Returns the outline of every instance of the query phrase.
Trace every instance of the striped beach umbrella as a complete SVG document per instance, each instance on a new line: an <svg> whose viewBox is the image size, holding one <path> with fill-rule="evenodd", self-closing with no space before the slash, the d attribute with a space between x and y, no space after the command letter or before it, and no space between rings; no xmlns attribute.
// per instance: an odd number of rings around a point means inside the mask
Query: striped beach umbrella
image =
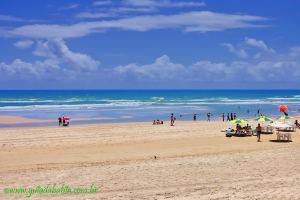
<svg viewBox="0 0 300 200"><path fill-rule="evenodd" d="M292 117L284 115L281 116L277 119L281 120L285 120L293 118Z"/></svg>
<svg viewBox="0 0 300 200"><path fill-rule="evenodd" d="M247 123L248 121L249 120L245 120L237 118L237 119L229 121L232 123L240 124L243 123Z"/></svg>
<svg viewBox="0 0 300 200"><path fill-rule="evenodd" d="M265 116L261 116L257 118L256 117L255 121L260 122L267 122L274 121L272 119Z"/></svg>
<svg viewBox="0 0 300 200"><path fill-rule="evenodd" d="M285 121L283 122L285 123L287 119L289 119L294 118L286 115L283 115L281 116L277 119Z"/></svg>

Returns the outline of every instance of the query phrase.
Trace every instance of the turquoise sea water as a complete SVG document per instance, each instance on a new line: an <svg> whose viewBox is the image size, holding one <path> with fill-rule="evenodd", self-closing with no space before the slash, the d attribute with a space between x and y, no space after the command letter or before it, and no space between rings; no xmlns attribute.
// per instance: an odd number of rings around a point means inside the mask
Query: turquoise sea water
<svg viewBox="0 0 300 200"><path fill-rule="evenodd" d="M57 119L58 116L66 116L74 118L108 118L98 121L102 122L137 121L147 121L155 119L168 119L170 113L174 113L178 120L191 120L194 113L197 114L199 119L206 120L206 113L210 111L213 115L213 120L219 120L221 113L228 113L233 112L242 118L254 118L259 108L261 113L270 116L279 116L278 105L283 104L289 105L289 115L299 115L300 103L300 90L59 90L37 91L18 91L0 91L0 115L11 115L42 119Z"/></svg>

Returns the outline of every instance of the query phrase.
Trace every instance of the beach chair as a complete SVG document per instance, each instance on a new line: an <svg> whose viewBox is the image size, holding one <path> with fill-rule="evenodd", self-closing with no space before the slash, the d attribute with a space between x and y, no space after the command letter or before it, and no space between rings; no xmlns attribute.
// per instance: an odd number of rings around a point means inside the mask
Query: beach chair
<svg viewBox="0 0 300 200"><path fill-rule="evenodd" d="M277 140L280 141L284 139L283 134L278 132L277 133Z"/></svg>
<svg viewBox="0 0 300 200"><path fill-rule="evenodd" d="M286 140L287 138L287 141L292 141L292 134L288 133L286 134L285 135Z"/></svg>
<svg viewBox="0 0 300 200"><path fill-rule="evenodd" d="M291 141L291 134L290 133L286 133L283 135L283 139L289 141Z"/></svg>
<svg viewBox="0 0 300 200"><path fill-rule="evenodd" d="M273 127L269 126L265 126L267 127L262 127L262 133L265 134L273 134Z"/></svg>
<svg viewBox="0 0 300 200"><path fill-rule="evenodd" d="M250 128L246 130L246 135L248 136L252 136L253 134L253 130Z"/></svg>
<svg viewBox="0 0 300 200"><path fill-rule="evenodd" d="M277 136L277 140L280 141L286 141L284 140L288 141L292 141L292 138L290 133L279 133L278 131Z"/></svg>

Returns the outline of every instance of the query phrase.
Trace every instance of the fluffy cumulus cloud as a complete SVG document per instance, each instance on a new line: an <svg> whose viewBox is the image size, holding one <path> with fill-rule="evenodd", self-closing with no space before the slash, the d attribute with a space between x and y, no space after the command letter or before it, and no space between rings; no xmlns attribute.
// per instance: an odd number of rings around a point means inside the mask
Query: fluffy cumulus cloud
<svg viewBox="0 0 300 200"><path fill-rule="evenodd" d="M43 61L36 61L32 63L23 61L20 59L15 59L15 60L8 64L3 62L0 63L0 71L2 75L4 74L6 75L1 77L4 79L6 78L11 79L18 79L16 80L22 79L26 79L35 78L39 79L44 78L46 74L50 74L53 75L61 70L58 62L54 60L51 60L47 59Z"/></svg>
<svg viewBox="0 0 300 200"><path fill-rule="evenodd" d="M256 38L250 38L246 37L245 39L245 43L250 46L251 46L261 49L265 51L274 53L275 52L274 49L270 48L266 45L264 41L255 39Z"/></svg>
<svg viewBox="0 0 300 200"><path fill-rule="evenodd" d="M38 41L34 50L33 54L44 59L45 60L39 60L32 62L25 62L20 59L16 59L10 63L0 62L0 68L1 74L5 74L9 76L22 78L31 76L37 78L42 78L54 76L62 77L62 75L68 74L68 76L74 76L82 72L89 72L97 70L97 69L101 62L95 60L88 55L71 51L66 44L64 40L60 39L54 39L52 40L42 41Z"/></svg>
<svg viewBox="0 0 300 200"><path fill-rule="evenodd" d="M234 45L230 43L222 43L221 45L227 48L229 52L234 54L240 58L245 58L243 59L249 58L258 59L267 54L274 54L277 52L276 51L268 46L267 45L263 40L260 40L253 38L246 37L243 42L240 43L236 45Z"/></svg>
<svg viewBox="0 0 300 200"><path fill-rule="evenodd" d="M70 67L77 70L84 71L91 71L96 70L100 62L93 59L88 55L74 52L70 50L62 39L52 39L54 40L49 40L45 42L41 42L41 41L38 42L36 50L34 52L35 55L45 57L49 59L53 59L58 61L61 63L65 63Z"/></svg>
<svg viewBox="0 0 300 200"><path fill-rule="evenodd" d="M222 43L221 45L227 48L228 48L228 50L229 52L234 54L241 58L247 58L248 56L248 55L245 50L246 49L240 48L238 48L233 45L229 43Z"/></svg>
<svg viewBox="0 0 300 200"><path fill-rule="evenodd" d="M156 59L152 64L139 65L135 64L131 64L115 67L115 72L122 76L129 76L130 78L134 77L138 79L141 77L154 80L174 80L184 82L187 80L197 82L219 82L224 83L233 82L269 82L278 82L287 81L300 84L300 62L299 57L295 57L295 53L298 53L298 47L293 47L288 53L282 54L278 54L272 53L273 56L269 56L263 57L258 60L248 59L250 60L244 59L241 61L236 60L228 63L224 62L216 62L201 60L189 65L185 65L178 63L171 62L170 58L165 55Z"/></svg>
<svg viewBox="0 0 300 200"><path fill-rule="evenodd" d="M92 33L101 32L111 29L116 29L136 31L148 31L160 29L181 29L186 32L199 32L220 31L230 29L264 27L264 25L259 22L263 22L267 19L265 18L257 16L233 14L228 14L205 11L195 11L191 12L188 12L176 14L168 15L161 14L136 16L112 20L107 20L88 22L83 22L70 25L46 24L37 24L21 26L19 27L2 31L2 35L12 37L21 37L45 39L58 38L73 38L82 37Z"/></svg>
<svg viewBox="0 0 300 200"><path fill-rule="evenodd" d="M144 77L148 78L157 79L172 79L176 78L178 74L182 73L185 69L183 65L179 64L172 63L170 59L167 55L163 55L155 60L154 63L146 65L139 66L136 64L130 64L123 66L119 66L114 69L117 73L126 74L130 73L135 75L138 79L139 78L143 79Z"/></svg>

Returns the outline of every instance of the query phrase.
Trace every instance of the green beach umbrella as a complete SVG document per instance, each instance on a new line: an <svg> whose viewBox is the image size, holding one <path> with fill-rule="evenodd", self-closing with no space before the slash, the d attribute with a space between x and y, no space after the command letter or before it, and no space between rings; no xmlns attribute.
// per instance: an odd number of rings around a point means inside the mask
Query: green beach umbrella
<svg viewBox="0 0 300 200"><path fill-rule="evenodd" d="M292 117L284 115L281 116L277 119L281 120L285 120L293 118Z"/></svg>
<svg viewBox="0 0 300 200"><path fill-rule="evenodd" d="M240 118L233 120L232 120L229 122L239 124L243 123L247 123L248 121L249 120L238 119Z"/></svg>
<svg viewBox="0 0 300 200"><path fill-rule="evenodd" d="M284 115L281 116L277 119L285 121L284 122L285 124L287 119L291 119L292 117Z"/></svg>
<svg viewBox="0 0 300 200"><path fill-rule="evenodd" d="M274 121L272 119L265 116L261 116L257 118L256 117L255 121L260 122L267 122Z"/></svg>

